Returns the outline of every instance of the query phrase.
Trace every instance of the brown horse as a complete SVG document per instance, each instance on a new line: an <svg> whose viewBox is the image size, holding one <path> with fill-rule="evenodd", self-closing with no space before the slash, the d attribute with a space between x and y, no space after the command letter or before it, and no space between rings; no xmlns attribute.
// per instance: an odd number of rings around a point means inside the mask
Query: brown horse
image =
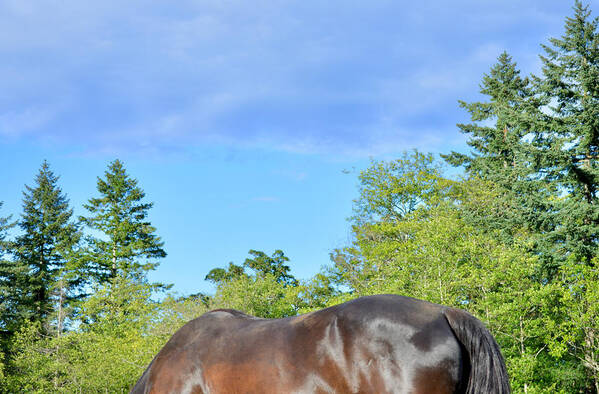
<svg viewBox="0 0 599 394"><path fill-rule="evenodd" d="M456 393L509 393L510 389L505 366L497 343L481 322L464 311L398 295L378 295L359 298L345 303L299 316L280 319L259 319L234 310L217 310L209 312L190 322L177 331L150 364L130 393L409 393L413 394Z"/></svg>

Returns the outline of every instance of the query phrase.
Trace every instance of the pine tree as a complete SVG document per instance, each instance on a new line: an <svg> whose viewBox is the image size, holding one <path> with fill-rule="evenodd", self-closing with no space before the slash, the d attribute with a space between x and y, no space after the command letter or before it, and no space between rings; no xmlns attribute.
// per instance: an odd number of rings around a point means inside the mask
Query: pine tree
<svg viewBox="0 0 599 394"><path fill-rule="evenodd" d="M554 194L554 219L556 226L550 235L556 257L561 260L572 254L588 264L599 251L599 161L599 35L597 31L598 19L590 20L590 10L579 1L575 1L574 16L566 18L565 32L561 38L550 38L550 45L544 45L545 56L541 56L543 63L543 76L535 78L536 87L545 104L545 115L537 127L538 132L536 143L540 153L537 160L539 176L547 182Z"/></svg>
<svg viewBox="0 0 599 394"><path fill-rule="evenodd" d="M62 310L83 278L68 271L75 271L71 259L80 237L78 225L71 220L73 212L69 207L69 202L57 184L59 178L51 171L48 163L44 161L35 180L35 187L26 186L23 201L23 212L18 223L23 233L14 241L17 269L26 269L26 280L18 284L20 299L20 315L32 321L42 323L47 330L50 323L49 320L53 312ZM56 328L60 333L64 316L60 312L56 318Z"/></svg>
<svg viewBox="0 0 599 394"><path fill-rule="evenodd" d="M100 282L113 280L119 275L130 277L144 274L156 268L159 263L150 261L166 257L161 238L154 234L156 230L147 219L149 209L154 205L143 201L145 194L139 186L137 180L129 177L121 161L116 160L109 164L108 169L105 173L105 179L98 178L97 187L100 196L89 200L84 206L89 212L89 217L81 217L82 222L92 229L101 233L100 237L90 238L92 269Z"/></svg>

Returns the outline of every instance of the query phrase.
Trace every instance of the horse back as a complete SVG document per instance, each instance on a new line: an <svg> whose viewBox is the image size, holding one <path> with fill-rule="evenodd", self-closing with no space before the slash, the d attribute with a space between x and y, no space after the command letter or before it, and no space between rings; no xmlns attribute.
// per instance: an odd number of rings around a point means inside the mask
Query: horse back
<svg viewBox="0 0 599 394"><path fill-rule="evenodd" d="M442 306L405 297L384 295L360 298L346 303L296 317L280 319L258 319L233 310L218 310L207 313L185 325L176 333L155 358L132 392L159 393L373 393L455 393L461 379L463 363L460 345L457 341L443 314Z"/></svg>

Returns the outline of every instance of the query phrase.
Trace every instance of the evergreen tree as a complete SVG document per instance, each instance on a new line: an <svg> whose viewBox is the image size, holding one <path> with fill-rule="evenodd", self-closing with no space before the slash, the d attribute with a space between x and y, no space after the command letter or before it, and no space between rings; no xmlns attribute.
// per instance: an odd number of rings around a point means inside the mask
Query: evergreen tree
<svg viewBox="0 0 599 394"><path fill-rule="evenodd" d="M80 238L79 226L71 220L73 212L69 207L69 202L57 184L59 178L50 170L48 163L44 161L35 180L35 187L26 186L23 201L23 212L18 223L23 233L15 239L16 270L26 269L26 280L17 283L20 300L19 313L30 320L41 323L47 329L51 315L55 311L59 313L56 319L56 328L59 333L62 329L63 316L61 312L70 298L74 297L73 292L81 282L81 277L68 271L75 271L71 259Z"/></svg>
<svg viewBox="0 0 599 394"><path fill-rule="evenodd" d="M468 143L475 151L470 155L453 152L445 157L451 164L464 166L471 175L476 175L502 184L515 175L514 171L518 165L522 138L529 130L523 120L523 115L527 108L527 100L531 95L528 78L520 78L520 71L516 68L516 64L507 53L503 52L498 58L496 64L491 68L490 73L483 76L480 93L488 97L489 101L469 103L459 101L461 107L469 112L474 123L468 124L458 124L459 129L470 137Z"/></svg>
<svg viewBox="0 0 599 394"><path fill-rule="evenodd" d="M7 236L6 232L17 223L11 223L11 216L7 217L0 217L0 259L4 257L8 253L10 248L9 243L6 237ZM0 207L1 209L4 203L0 200Z"/></svg>
<svg viewBox="0 0 599 394"><path fill-rule="evenodd" d="M552 38L549 45L544 45L545 56L541 56L543 63L543 76L535 78L537 89L545 104L545 115L537 125L536 145L540 153L536 159L539 177L545 180L554 194L553 205L555 228L550 235L556 257L561 260L572 254L582 261L589 263L599 250L599 161L599 35L597 31L598 19L590 19L590 10L579 1L575 1L574 16L566 18L565 32L561 38Z"/></svg>
<svg viewBox="0 0 599 394"><path fill-rule="evenodd" d="M92 229L101 233L101 237L91 237L89 241L91 248L90 260L92 270L101 282L114 279L119 275L126 277L143 275L157 267L158 263L150 261L166 257L161 238L154 234L156 230L148 220L148 211L154 204L144 202L145 193L138 185L138 181L127 174L121 161L117 160L110 163L103 179L98 177L97 189L101 196L89 200L84 206L89 212L89 217L81 217L82 222Z"/></svg>
<svg viewBox="0 0 599 394"><path fill-rule="evenodd" d="M19 298L16 284L23 281L18 279L24 278L25 270L13 260L7 259L11 251L11 245L7 238L7 231L16 225L16 223L11 223L11 216L7 217L0 217L0 331L7 335L13 332L16 327L19 320L16 306ZM4 203L0 201L0 209Z"/></svg>
<svg viewBox="0 0 599 394"><path fill-rule="evenodd" d="M513 241L514 233L523 229L536 233L546 232L551 229L546 200L547 194L542 181L535 176L535 169L531 158L534 152L530 139L540 113L541 100L535 97L528 78L522 78L516 64L505 51L498 58L497 62L483 78L480 92L487 97L487 101L468 103L460 101L460 106L469 111L473 124L457 124L461 131L469 137L468 144L472 149L470 155L454 152L448 155L442 155L449 163L455 166L463 165L472 181L468 186L471 196L466 201L475 202L475 205L464 204L464 212L476 227L498 233L508 242ZM489 194L494 195L489 200Z"/></svg>

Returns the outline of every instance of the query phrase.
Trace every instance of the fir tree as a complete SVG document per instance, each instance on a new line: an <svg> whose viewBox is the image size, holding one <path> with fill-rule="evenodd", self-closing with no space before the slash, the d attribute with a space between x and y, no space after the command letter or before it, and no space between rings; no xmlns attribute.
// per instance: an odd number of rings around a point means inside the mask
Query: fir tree
<svg viewBox="0 0 599 394"><path fill-rule="evenodd" d="M498 58L496 64L491 68L490 73L483 76L480 93L488 97L489 101L469 103L459 101L461 107L469 112L474 123L468 124L458 124L459 129L465 134L469 135L468 145L472 147L474 152L470 155L453 152L445 157L453 165L463 165L470 174L479 176L502 184L515 175L514 171L519 165L519 154L522 137L528 133L528 129L522 120L528 104L527 100L531 95L528 78L520 78L520 71L516 68L516 64L507 53L503 52Z"/></svg>
<svg viewBox="0 0 599 394"><path fill-rule="evenodd" d="M555 230L550 235L556 257L561 260L572 254L582 261L589 263L599 250L599 202L598 198L599 182L599 50L598 18L590 20L590 11L577 0L574 7L574 16L566 18L565 32L561 38L550 38L550 45L544 45L545 56L541 56L543 63L543 76L534 79L540 96L545 102L545 115L537 127L536 144L540 153L536 161L539 171L539 177L545 180L554 194Z"/></svg>
<svg viewBox="0 0 599 394"><path fill-rule="evenodd" d="M498 58L497 62L483 78L480 92L487 97L487 101L468 103L460 100L460 106L469 111L473 124L457 124L461 131L469 137L468 143L472 149L470 155L454 152L448 155L442 155L449 163L455 166L463 165L471 179L479 178L484 182L471 184L470 193L492 194L493 198L475 197L471 196L465 200L476 201L474 206L465 206L464 212L477 227L496 232L503 236L504 241L511 242L515 233L523 229L536 233L547 231L547 211L545 199L547 195L541 181L534 176L535 172L531 157L534 150L532 145L528 141L540 114L541 101L535 97L528 78L522 78L516 64L505 51ZM491 206L478 204L482 202Z"/></svg>
<svg viewBox="0 0 599 394"><path fill-rule="evenodd" d="M154 205L143 201L145 193L138 185L138 181L127 174L121 161L117 160L110 163L104 179L98 178L97 189L101 196L89 200L84 206L91 216L81 217L82 222L94 230L100 232L101 236L90 238L92 268L101 282L113 280L119 275L127 277L142 275L156 268L158 264L155 260L166 256L161 238L154 234L156 230L148 220L148 211Z"/></svg>
<svg viewBox="0 0 599 394"><path fill-rule="evenodd" d="M26 269L26 279L23 283L17 282L20 299L20 315L32 321L41 322L47 329L51 313L62 310L81 281L81 277L68 271L76 271L72 264L72 257L80 236L78 225L71 220L73 212L69 207L69 202L57 184L58 178L50 169L48 163L44 161L35 180L35 187L26 186L23 201L23 212L18 223L23 233L14 240L17 270ZM56 318L56 328L60 333L64 316L59 312Z"/></svg>

